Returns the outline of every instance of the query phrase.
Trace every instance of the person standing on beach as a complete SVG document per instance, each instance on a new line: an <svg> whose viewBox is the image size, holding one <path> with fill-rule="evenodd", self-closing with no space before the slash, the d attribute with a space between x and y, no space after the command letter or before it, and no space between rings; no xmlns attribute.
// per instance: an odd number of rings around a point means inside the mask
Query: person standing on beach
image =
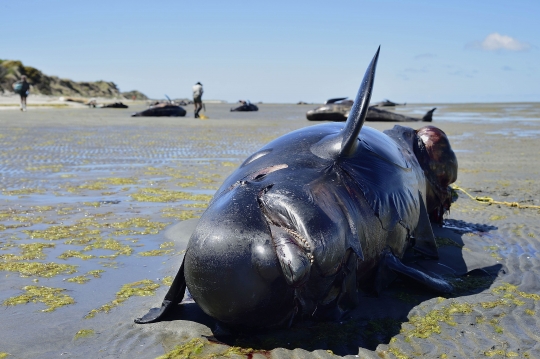
<svg viewBox="0 0 540 359"><path fill-rule="evenodd" d="M199 113L202 108L202 100L203 88L201 83L197 82L193 87L193 100L195 109L194 112L194 116L195 118L199 118Z"/></svg>
<svg viewBox="0 0 540 359"><path fill-rule="evenodd" d="M13 84L13 87L14 91L20 95L21 111L26 111L27 99L30 87L29 83L27 82L27 78L24 74L20 80Z"/></svg>

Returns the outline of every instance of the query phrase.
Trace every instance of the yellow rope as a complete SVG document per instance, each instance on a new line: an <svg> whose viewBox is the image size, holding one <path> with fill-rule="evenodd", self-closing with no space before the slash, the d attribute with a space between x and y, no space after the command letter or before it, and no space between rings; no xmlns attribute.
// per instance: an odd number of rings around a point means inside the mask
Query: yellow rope
<svg viewBox="0 0 540 359"><path fill-rule="evenodd" d="M536 205L524 205L517 202L513 202L497 201L490 197L485 197L473 196L470 194L465 190L464 189L457 186L455 186L451 189L461 191L467 195L469 197L474 200L478 202L489 204L496 204L505 205L510 207L514 207L522 209L531 208L536 209L540 209L540 206Z"/></svg>

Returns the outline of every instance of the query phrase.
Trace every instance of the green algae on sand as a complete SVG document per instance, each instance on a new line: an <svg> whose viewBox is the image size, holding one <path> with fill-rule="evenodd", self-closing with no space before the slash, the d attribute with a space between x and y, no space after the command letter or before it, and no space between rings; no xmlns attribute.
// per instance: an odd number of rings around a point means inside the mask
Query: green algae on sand
<svg viewBox="0 0 540 359"><path fill-rule="evenodd" d="M47 263L33 262L12 262L4 263L0 262L0 271L18 272L22 278L23 277L37 276L50 278L60 274L71 274L76 272L77 265L61 264L51 262Z"/></svg>
<svg viewBox="0 0 540 359"><path fill-rule="evenodd" d="M87 260L93 258L95 257L92 255L87 255L82 253L82 252L74 250L68 250L57 257L61 259L75 258L79 258L85 260Z"/></svg>
<svg viewBox="0 0 540 359"><path fill-rule="evenodd" d="M102 273L105 271L100 269L101 270L92 270L87 273L83 275L77 276L70 278L66 279L67 282L72 282L80 284L83 284L89 281L92 278L88 278L91 276L95 278L100 278Z"/></svg>
<svg viewBox="0 0 540 359"><path fill-rule="evenodd" d="M133 253L133 248L127 244L123 244L119 241L111 238L104 240L100 238L92 242L84 247L82 251L89 251L95 249L102 249L111 250L115 252L114 254L106 256L107 255L100 255L99 258L115 258L120 255L124 255L128 256Z"/></svg>
<svg viewBox="0 0 540 359"><path fill-rule="evenodd" d="M194 218L199 218L201 213L197 210L179 210L172 208L166 208L162 210L162 217L167 218L173 218L177 219L181 221Z"/></svg>
<svg viewBox="0 0 540 359"><path fill-rule="evenodd" d="M81 339L82 338L89 337L95 335L95 331L92 329L81 329L75 334L74 339L75 340Z"/></svg>
<svg viewBox="0 0 540 359"><path fill-rule="evenodd" d="M22 288L26 293L21 295L9 298L4 301L2 305L11 306L25 304L31 302L35 303L39 302L44 303L48 308L41 311L46 312L51 312L62 306L76 303L73 298L63 293L66 289L41 286L26 286Z"/></svg>
<svg viewBox="0 0 540 359"><path fill-rule="evenodd" d="M162 279L163 286L164 285L169 286L169 288L172 284L174 278L171 276L167 276Z"/></svg>
<svg viewBox="0 0 540 359"><path fill-rule="evenodd" d="M182 200L201 201L208 202L212 197L211 195L199 194L194 194L186 192L180 191L175 191L163 189L153 188L142 188L136 193L130 195L134 200L142 202L174 202Z"/></svg>
<svg viewBox="0 0 540 359"><path fill-rule="evenodd" d="M101 232L97 229L89 229L90 224L85 222L79 221L73 225L65 225L51 226L46 229L42 230L24 230L23 232L31 238L40 238L48 240L72 239L80 239L92 237L100 236Z"/></svg>
<svg viewBox="0 0 540 359"><path fill-rule="evenodd" d="M135 218L131 218L121 222L106 223L98 226L105 228L110 228L117 229L111 234L115 236L130 235L141 235L156 234L166 226L169 224L167 223L152 221L145 218L137 217ZM142 228L142 230L136 230L130 228Z"/></svg>
<svg viewBox="0 0 540 359"><path fill-rule="evenodd" d="M220 344L215 344L200 338L194 338L184 344L179 345L169 352L155 359L178 359L193 358L202 359L225 358L245 357L256 353L267 354L269 352L262 350L257 350L250 348L245 348Z"/></svg>
<svg viewBox="0 0 540 359"><path fill-rule="evenodd" d="M38 188L22 188L24 189L14 190L6 190L2 191L2 194L8 196L19 196L33 194L41 194L45 193L45 190Z"/></svg>
<svg viewBox="0 0 540 359"><path fill-rule="evenodd" d="M503 294L503 297L509 299L513 299L517 296L524 298L533 300L538 301L540 300L540 294L532 293L528 293L521 291L519 291L517 286L507 283L502 283L502 284L492 289L492 292L496 294Z"/></svg>
<svg viewBox="0 0 540 359"><path fill-rule="evenodd" d="M143 280L123 285L119 292L117 292L115 296L117 298L109 303L103 305L99 308L91 310L84 318L86 319L93 318L97 313L102 312L107 313L115 307L121 304L129 298L133 296L149 296L154 295L156 290L160 287L160 284L148 279Z"/></svg>
<svg viewBox="0 0 540 359"><path fill-rule="evenodd" d="M79 275L81 276L71 277L73 278L69 278L65 281L69 282L81 284L83 284L89 281L90 279L84 275Z"/></svg>
<svg viewBox="0 0 540 359"><path fill-rule="evenodd" d="M409 322L403 323L400 333L405 337L405 341L409 342L414 337L422 339L426 339L435 334L442 334L442 329L441 325L444 323L451 326L456 326L455 316L462 314L472 314L476 307L489 310L499 307L520 306L525 304L525 299L536 301L540 300L540 295L535 293L528 293L518 290L517 286L506 283L502 283L491 290L494 295L499 297L492 301L479 302L475 303L460 303L453 301L449 304L436 309L431 310L423 315L414 315L409 318ZM503 334L503 328L499 324L500 318L504 317L505 313L493 314L493 317L489 320L483 316L476 316L476 325L489 325L495 334ZM408 358L396 348L391 345L397 340L394 337L390 342L390 346L389 351L399 358ZM499 355L494 350L484 352L484 355L488 356ZM438 298L439 303L444 302L445 298ZM511 352L504 351L504 356ZM527 314L527 308L524 313Z"/></svg>
<svg viewBox="0 0 540 359"><path fill-rule="evenodd" d="M112 185L132 185L137 184L138 180L137 178L130 177L128 178L113 177L109 178L100 178L100 180Z"/></svg>
<svg viewBox="0 0 540 359"><path fill-rule="evenodd" d="M139 256L160 256L164 255L169 254L174 250L171 249L155 249L157 250L153 250L141 252L138 253Z"/></svg>
<svg viewBox="0 0 540 359"><path fill-rule="evenodd" d="M46 257L42 250L45 248L54 248L56 244L50 243L28 243L26 244L22 244L18 245L21 249L22 254L18 255L10 254L0 255L0 259L7 261L17 261L39 259L43 259Z"/></svg>

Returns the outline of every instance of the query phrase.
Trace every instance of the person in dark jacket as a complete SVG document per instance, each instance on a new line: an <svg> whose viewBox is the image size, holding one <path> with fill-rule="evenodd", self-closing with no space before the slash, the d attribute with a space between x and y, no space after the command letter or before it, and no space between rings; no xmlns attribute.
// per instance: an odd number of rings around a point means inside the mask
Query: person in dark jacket
<svg viewBox="0 0 540 359"><path fill-rule="evenodd" d="M30 85L27 81L27 77L23 75L20 80L13 84L13 87L14 91L20 95L21 111L26 111L27 103L27 97L29 92L30 86Z"/></svg>

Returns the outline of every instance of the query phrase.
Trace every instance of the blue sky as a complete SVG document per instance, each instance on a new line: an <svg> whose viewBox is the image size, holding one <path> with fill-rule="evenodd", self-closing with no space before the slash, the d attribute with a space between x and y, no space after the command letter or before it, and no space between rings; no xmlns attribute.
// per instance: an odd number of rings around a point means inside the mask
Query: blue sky
<svg viewBox="0 0 540 359"><path fill-rule="evenodd" d="M79 81L112 80L124 91L136 89L154 98L191 96L191 85L200 80L206 90L203 98L235 101L246 98L254 102L321 102L330 97L355 96L365 69L380 44L381 50L372 100L390 99L398 102L419 103L529 101L540 101L540 1L341 1L184 1L108 1L0 0L0 21L0 59L17 59L48 74Z"/></svg>

